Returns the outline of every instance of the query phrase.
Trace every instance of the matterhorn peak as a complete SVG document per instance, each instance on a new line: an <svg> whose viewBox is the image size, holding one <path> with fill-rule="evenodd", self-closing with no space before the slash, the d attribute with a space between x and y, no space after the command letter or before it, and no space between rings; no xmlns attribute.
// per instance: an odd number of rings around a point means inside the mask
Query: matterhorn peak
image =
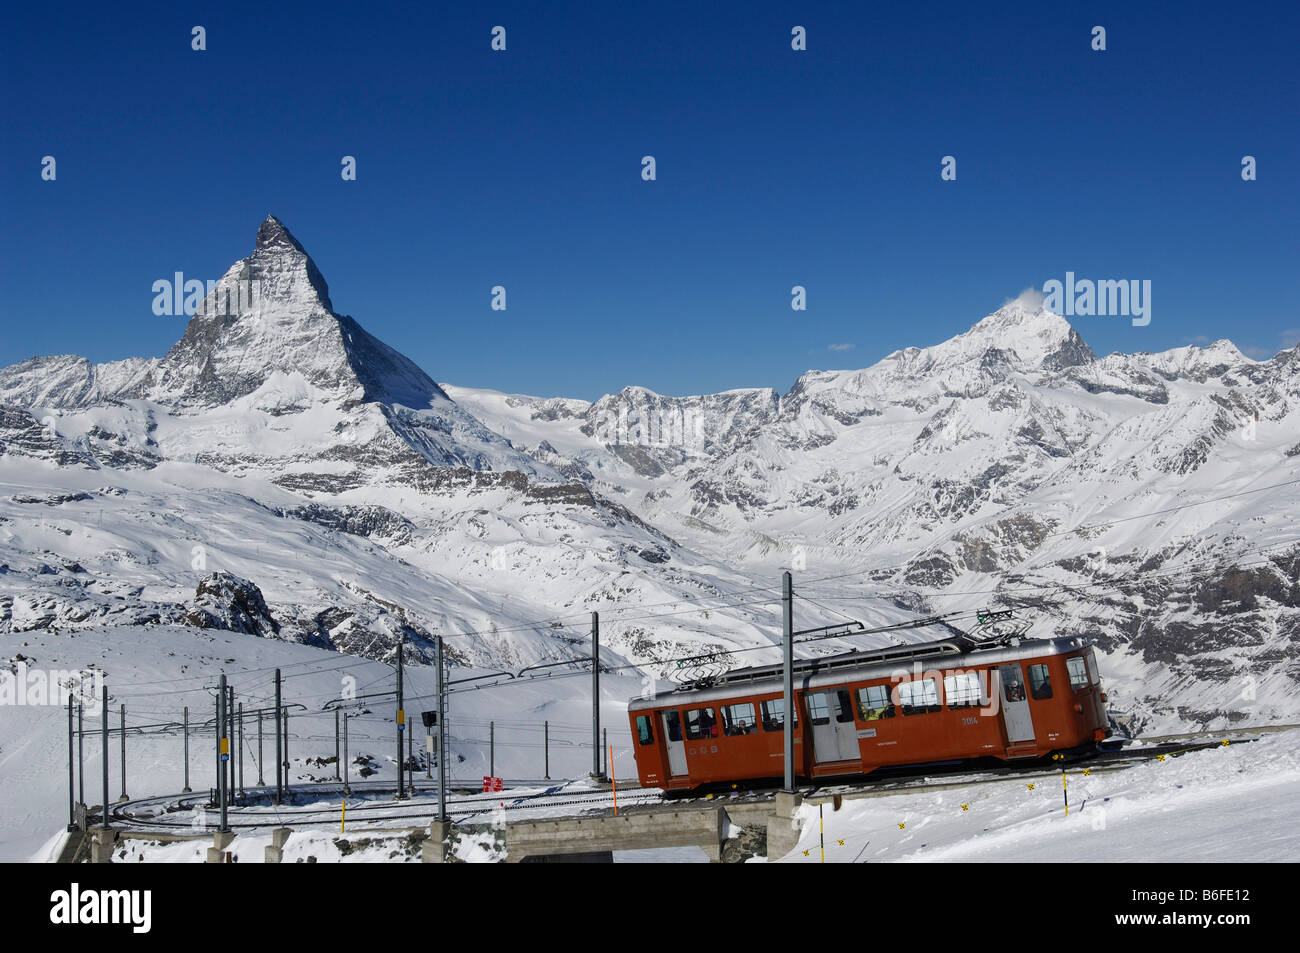
<svg viewBox="0 0 1300 953"><path fill-rule="evenodd" d="M327 311L333 311L325 279L302 245L276 216L269 214L258 229L253 254L237 263L226 276L256 279L261 293L270 297L295 300L301 305L313 298Z"/></svg>
<svg viewBox="0 0 1300 953"><path fill-rule="evenodd" d="M288 247L306 255L305 250L288 229L274 214L269 214L258 229L255 248L260 249L268 249L278 247Z"/></svg>
<svg viewBox="0 0 1300 953"><path fill-rule="evenodd" d="M335 313L325 279L300 243L277 217L269 214L259 227L253 253L232 265L217 283L189 323L181 339L162 361L153 395L160 400L211 406L243 397L284 376L301 378L310 386L343 400L379 401L423 409L448 398L416 365L366 332L354 319Z"/></svg>

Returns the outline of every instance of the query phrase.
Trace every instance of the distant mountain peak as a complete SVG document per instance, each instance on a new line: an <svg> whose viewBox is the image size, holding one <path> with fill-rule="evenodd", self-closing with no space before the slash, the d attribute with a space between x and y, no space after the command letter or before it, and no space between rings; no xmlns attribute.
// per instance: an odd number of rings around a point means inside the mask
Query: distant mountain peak
<svg viewBox="0 0 1300 953"><path fill-rule="evenodd" d="M253 254L237 263L222 281L233 277L239 280L257 280L260 294L275 298L308 298L313 294L327 311L333 311L326 280L303 246L276 216L269 214L258 229Z"/></svg>
<svg viewBox="0 0 1300 953"><path fill-rule="evenodd" d="M306 251L283 223L274 214L269 214L258 229L255 248L260 249L267 249L277 247L288 246L305 255Z"/></svg>

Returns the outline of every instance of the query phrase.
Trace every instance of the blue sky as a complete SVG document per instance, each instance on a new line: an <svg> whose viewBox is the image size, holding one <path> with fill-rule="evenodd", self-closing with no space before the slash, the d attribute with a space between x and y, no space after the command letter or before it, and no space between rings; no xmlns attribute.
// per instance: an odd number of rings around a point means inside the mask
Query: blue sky
<svg viewBox="0 0 1300 953"><path fill-rule="evenodd" d="M1151 325L1134 328L1126 317L1076 317L1073 322L1097 352L1153 350L1227 337L1257 357L1300 339L1300 70L1292 43L1300 32L1300 5L1090 4L754 4L258 4L17 7L0 42L5 88L0 164L0 366L39 354L78 353L97 361L162 354L182 333L183 318L154 316L152 282L176 273L212 279L250 251L258 223L274 211L304 244L328 279L334 304L444 382L592 399L632 383L675 395L751 386L789 387L806 368L865 367L896 348L933 344L961 331L1020 291L1065 276L1152 281ZM492 286L507 287L508 311L489 309ZM790 288L807 287L808 311L791 311ZM491 28L506 26L507 52L490 51ZM791 51L790 29L806 26L808 51ZM641 156L656 156L657 181L641 181ZM1241 181L1242 156L1256 156L1258 181ZM940 181L942 156L957 158L957 181ZM357 157L357 181L341 180L341 156ZM207 51L190 49L193 25L207 28ZM57 158L57 180L41 181L42 156ZM1092 26L1106 27L1106 52L1091 50Z"/></svg>

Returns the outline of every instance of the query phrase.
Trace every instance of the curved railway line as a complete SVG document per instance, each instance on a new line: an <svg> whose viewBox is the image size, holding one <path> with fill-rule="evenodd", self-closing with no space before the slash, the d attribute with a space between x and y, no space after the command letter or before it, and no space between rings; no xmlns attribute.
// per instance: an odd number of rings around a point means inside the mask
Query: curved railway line
<svg viewBox="0 0 1300 953"><path fill-rule="evenodd" d="M414 800L394 801L391 784L381 782L352 783L352 794L344 797L341 782L329 782L292 790L289 804L272 805L273 788L251 788L243 804L228 805L228 826L236 830L279 827L302 828L338 825L342 800L347 801L347 825L370 831L427 825L437 813L435 788L418 784ZM830 780L798 787L804 798L871 797L1000 782L1010 777L1056 776L1061 767L1037 761L1030 763L928 766L859 780ZM507 815L556 818L605 813L614 807L615 796L611 791L574 788L567 782L534 782L543 790L455 796L447 799L448 818L455 824L488 823L503 810ZM210 805L208 792L147 797L110 806L109 821L122 831L209 835L217 808ZM1175 756L1191 751L1255 740L1254 732L1212 733L1213 741L1174 740L1132 748L1103 750L1090 757L1070 762L1070 768L1101 772L1121 770L1162 755ZM696 791L670 797L660 791L630 787L616 794L619 810L680 810L683 805L712 805L721 801L753 804L773 800L775 785L765 789Z"/></svg>

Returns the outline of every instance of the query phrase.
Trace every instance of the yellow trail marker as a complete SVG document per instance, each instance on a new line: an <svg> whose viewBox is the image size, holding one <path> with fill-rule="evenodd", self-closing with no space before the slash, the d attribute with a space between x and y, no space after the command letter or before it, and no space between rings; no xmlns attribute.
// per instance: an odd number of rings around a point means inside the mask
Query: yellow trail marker
<svg viewBox="0 0 1300 953"><path fill-rule="evenodd" d="M1090 773L1090 769L1085 768L1083 771L1083 775L1085 776L1089 776L1091 772Z"/></svg>
<svg viewBox="0 0 1300 953"><path fill-rule="evenodd" d="M905 823L900 822L898 825L899 829L905 829Z"/></svg>
<svg viewBox="0 0 1300 953"><path fill-rule="evenodd" d="M966 804L962 804L961 806L961 810L963 811L967 811L968 809L968 805Z"/></svg>
<svg viewBox="0 0 1300 953"><path fill-rule="evenodd" d="M804 856L809 856L810 854L810 849L808 849L803 851Z"/></svg>
<svg viewBox="0 0 1300 953"><path fill-rule="evenodd" d="M1221 742L1221 746L1228 746L1231 742L1227 739L1225 739Z"/></svg>
<svg viewBox="0 0 1300 953"><path fill-rule="evenodd" d="M1161 754L1157 756L1157 760L1161 762L1165 761L1165 755Z"/></svg>
<svg viewBox="0 0 1300 953"><path fill-rule="evenodd" d="M341 816L340 831L341 834L345 832L346 803L345 800L342 804Z"/></svg>
<svg viewBox="0 0 1300 953"><path fill-rule="evenodd" d="M1035 786L1033 783L1029 783L1028 786L1028 790L1034 790Z"/></svg>
<svg viewBox="0 0 1300 953"><path fill-rule="evenodd" d="M844 839L837 839L838 841L839 846L844 846L845 842Z"/></svg>

